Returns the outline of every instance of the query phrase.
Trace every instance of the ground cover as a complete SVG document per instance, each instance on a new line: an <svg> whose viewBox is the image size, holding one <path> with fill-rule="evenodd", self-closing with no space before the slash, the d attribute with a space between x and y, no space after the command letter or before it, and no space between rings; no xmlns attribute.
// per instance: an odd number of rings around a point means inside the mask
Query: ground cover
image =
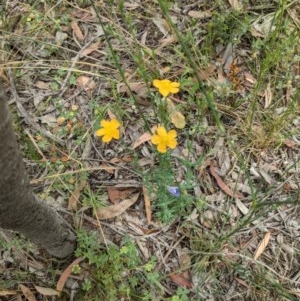
<svg viewBox="0 0 300 301"><path fill-rule="evenodd" d="M299 175L300 117L299 93L300 41L300 10L297 1L161 1L63 1L8 1L0 5L1 19L1 41L0 76L10 96L10 107L14 116L15 128L35 192L63 216L77 234L78 244L74 257L59 261L52 258L17 234L2 231L0 238L0 295L3 300L252 300L298 300L300 275Z"/></svg>

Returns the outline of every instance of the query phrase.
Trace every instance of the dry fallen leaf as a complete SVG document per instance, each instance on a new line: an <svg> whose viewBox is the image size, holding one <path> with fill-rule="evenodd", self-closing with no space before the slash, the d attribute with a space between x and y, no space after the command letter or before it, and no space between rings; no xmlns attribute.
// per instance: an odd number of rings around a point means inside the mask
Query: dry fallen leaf
<svg viewBox="0 0 300 301"><path fill-rule="evenodd" d="M69 198L68 203L68 209L76 211L77 210L77 206L80 195L80 193L82 190L87 184L88 183L84 180L82 180L77 187L73 192Z"/></svg>
<svg viewBox="0 0 300 301"><path fill-rule="evenodd" d="M251 27L250 30L252 36L257 37L261 37L263 38L269 35L269 33L275 30L274 22L275 14L273 12L266 15L261 16L261 14L257 19L257 20L253 22Z"/></svg>
<svg viewBox="0 0 300 301"><path fill-rule="evenodd" d="M138 3L124 2L124 7L125 9L130 11L133 10L134 10L140 7L140 4Z"/></svg>
<svg viewBox="0 0 300 301"><path fill-rule="evenodd" d="M83 57L88 55L98 49L101 43L99 42L101 41L97 41L86 48L80 53L80 57Z"/></svg>
<svg viewBox="0 0 300 301"><path fill-rule="evenodd" d="M76 81L77 86L85 90L85 91L89 91L94 89L96 85L92 78L82 75L78 77Z"/></svg>
<svg viewBox="0 0 300 301"><path fill-rule="evenodd" d="M28 301L37 301L34 295L29 288L22 284L19 284L19 288L20 288L23 294Z"/></svg>
<svg viewBox="0 0 300 301"><path fill-rule="evenodd" d="M232 6L234 10L239 11L240 11L244 8L243 7L242 3L238 0L229 0L230 5Z"/></svg>
<svg viewBox="0 0 300 301"><path fill-rule="evenodd" d="M176 112L175 113L171 115L171 121L174 126L178 129L183 129L185 127L186 123L185 118L182 114L182 113L178 111Z"/></svg>
<svg viewBox="0 0 300 301"><path fill-rule="evenodd" d="M286 139L282 142L288 147L294 149L296 146L297 145L296 142L290 139Z"/></svg>
<svg viewBox="0 0 300 301"><path fill-rule="evenodd" d="M122 200L131 194L135 189L136 188L128 188L126 189L118 187L107 186L106 188L108 192L108 196L110 201L114 204L118 201Z"/></svg>
<svg viewBox="0 0 300 301"><path fill-rule="evenodd" d="M212 64L208 65L205 69L199 69L198 72L198 76L199 76L201 80L206 80L211 77L214 73L216 69L216 66Z"/></svg>
<svg viewBox="0 0 300 301"><path fill-rule="evenodd" d="M215 172L214 167L213 161L211 161L210 166L210 170L211 174L215 179L220 188L228 195L234 198L244 199L243 195L237 192L233 193L233 192L223 181L219 175Z"/></svg>
<svg viewBox="0 0 300 301"><path fill-rule="evenodd" d="M115 172L115 170L116 168L105 162L103 162L98 166L102 168L100 169L106 170L104 171L110 174L114 174Z"/></svg>
<svg viewBox="0 0 300 301"><path fill-rule="evenodd" d="M151 140L151 134L150 134L146 132L146 133L143 134L133 143L132 148L134 149L141 145L142 144L146 142Z"/></svg>
<svg viewBox="0 0 300 301"><path fill-rule="evenodd" d="M185 118L182 114L176 107L172 101L171 99L167 98L167 109L169 116L170 114L171 121L174 126L179 129L183 129L185 127L186 123Z"/></svg>
<svg viewBox="0 0 300 301"><path fill-rule="evenodd" d="M188 289L191 289L192 287L192 283L179 274L174 273L169 276L170 280L179 286L184 287Z"/></svg>
<svg viewBox="0 0 300 301"><path fill-rule="evenodd" d="M247 215L249 211L249 210L240 200L236 198L236 199L235 201L238 208L244 215Z"/></svg>
<svg viewBox="0 0 300 301"><path fill-rule="evenodd" d="M151 199L150 198L146 187L144 185L143 187L143 191L145 207L146 216L148 225L151 223L152 217L151 203Z"/></svg>
<svg viewBox="0 0 300 301"><path fill-rule="evenodd" d="M272 101L273 96L271 88L271 84L269 82L265 91L265 103L264 107L265 109L269 107Z"/></svg>
<svg viewBox="0 0 300 301"><path fill-rule="evenodd" d="M38 88L40 89L49 90L50 90L50 82L46 82L38 80L37 80L34 85Z"/></svg>
<svg viewBox="0 0 300 301"><path fill-rule="evenodd" d="M73 266L78 265L83 259L84 258L80 257L76 259L64 270L64 271L61 275L58 281L56 286L56 290L59 292L62 292L65 284L70 275L71 275Z"/></svg>
<svg viewBox="0 0 300 301"><path fill-rule="evenodd" d="M81 41L84 40L84 36L81 30L76 21L72 21L71 23L71 27L77 39Z"/></svg>
<svg viewBox="0 0 300 301"><path fill-rule="evenodd" d="M182 276L186 279L191 279L191 271L190 273L191 261L190 250L187 248L183 248L179 257L179 261L180 267L182 271Z"/></svg>
<svg viewBox="0 0 300 301"><path fill-rule="evenodd" d="M4 296L15 295L17 294L17 291L13 290L0 290L0 296Z"/></svg>
<svg viewBox="0 0 300 301"><path fill-rule="evenodd" d="M144 82L128 82L127 85L124 83L120 83L117 87L118 93L127 93L129 96L131 91L135 93L139 96L146 96L148 91L147 86ZM130 92L129 90L130 88Z"/></svg>
<svg viewBox="0 0 300 301"><path fill-rule="evenodd" d="M137 194L132 195L132 197L125 200L118 204L105 207L97 209L97 211L96 211L98 219L103 220L113 218L121 214L131 206L138 200L139 194L140 193L135 193Z"/></svg>
<svg viewBox="0 0 300 301"><path fill-rule="evenodd" d="M51 288L36 286L34 286L37 291L38 292L42 295L47 296L59 296L60 294L61 293Z"/></svg>
<svg viewBox="0 0 300 301"><path fill-rule="evenodd" d="M270 232L266 232L266 235L265 233L264 237L260 243L256 251L254 256L254 260L257 260L258 258L264 251L269 242L271 234Z"/></svg>
<svg viewBox="0 0 300 301"><path fill-rule="evenodd" d="M189 16L196 19L204 19L208 18L212 16L212 12L210 11L198 11L190 10L188 13Z"/></svg>
<svg viewBox="0 0 300 301"><path fill-rule="evenodd" d="M107 113L110 119L118 119L116 115L109 109L108 108Z"/></svg>
<svg viewBox="0 0 300 301"><path fill-rule="evenodd" d="M153 18L152 20L154 23L164 36L167 36L171 30L170 31L170 27L168 23L165 19L159 18Z"/></svg>

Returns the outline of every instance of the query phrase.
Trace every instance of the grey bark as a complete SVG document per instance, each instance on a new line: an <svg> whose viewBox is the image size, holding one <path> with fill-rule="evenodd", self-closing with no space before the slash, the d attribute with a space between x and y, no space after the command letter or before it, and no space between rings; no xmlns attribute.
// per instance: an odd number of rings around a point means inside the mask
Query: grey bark
<svg viewBox="0 0 300 301"><path fill-rule="evenodd" d="M11 119L1 83L0 84L0 227L6 229L17 231L25 235L28 239L44 248L50 254L60 258L64 258L72 253L75 247L75 236L56 212L34 194L30 186L28 177L19 149L13 129Z"/></svg>

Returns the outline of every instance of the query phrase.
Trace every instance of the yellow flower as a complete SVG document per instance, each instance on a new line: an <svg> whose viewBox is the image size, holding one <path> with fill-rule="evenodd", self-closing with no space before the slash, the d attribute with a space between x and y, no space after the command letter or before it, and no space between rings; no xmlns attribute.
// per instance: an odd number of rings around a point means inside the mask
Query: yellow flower
<svg viewBox="0 0 300 301"><path fill-rule="evenodd" d="M115 119L111 119L113 120L101 120L101 124L100 122L102 128L96 131L96 135L100 137L103 136L102 139L102 141L106 143L111 141L114 137L114 139L119 139L120 137L120 133L119 129L120 125L119 121Z"/></svg>
<svg viewBox="0 0 300 301"><path fill-rule="evenodd" d="M172 82L169 80L160 80L156 79L154 80L153 81L153 86L157 88L158 89L160 94L164 97L168 96L169 93L174 94L179 92L179 89L180 83L176 82Z"/></svg>
<svg viewBox="0 0 300 301"><path fill-rule="evenodd" d="M161 126L156 129L157 134L153 135L152 134L151 141L152 143L156 145L157 145L157 150L162 153L166 153L168 147L172 149L176 148L177 144L176 138L177 134L175 130L170 130L168 133L164 127Z"/></svg>

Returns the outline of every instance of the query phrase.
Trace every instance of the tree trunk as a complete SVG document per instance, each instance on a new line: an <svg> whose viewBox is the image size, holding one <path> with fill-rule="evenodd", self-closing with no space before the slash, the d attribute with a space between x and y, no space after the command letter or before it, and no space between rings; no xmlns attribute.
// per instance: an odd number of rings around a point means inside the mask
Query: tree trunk
<svg viewBox="0 0 300 301"><path fill-rule="evenodd" d="M10 116L7 103L5 99L3 89L0 82L0 227L11 230L17 231L23 234L33 242L43 247L52 255L61 258L68 256L74 251L75 243L75 236L55 211L35 196L29 184L29 179L25 169L23 161L19 151Z"/></svg>

